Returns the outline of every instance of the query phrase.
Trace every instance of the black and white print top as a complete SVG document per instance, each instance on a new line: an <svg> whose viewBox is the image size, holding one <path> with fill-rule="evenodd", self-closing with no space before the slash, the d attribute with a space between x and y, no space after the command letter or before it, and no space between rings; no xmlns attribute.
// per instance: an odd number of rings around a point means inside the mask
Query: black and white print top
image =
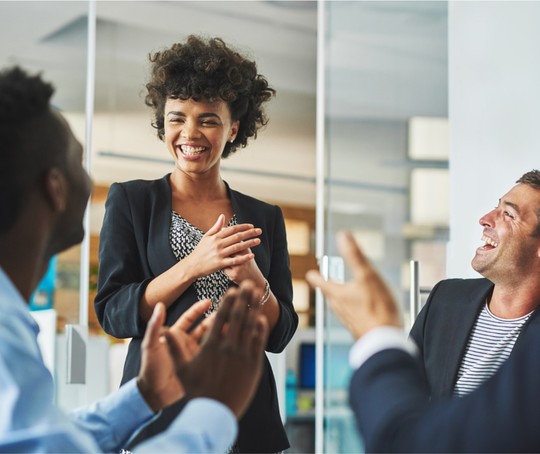
<svg viewBox="0 0 540 454"><path fill-rule="evenodd" d="M174 254L179 261L191 254L200 241L204 234L201 230L194 226L176 212L172 210L171 225L169 236L171 246ZM219 307L219 301L229 287L231 281L221 269L211 274L198 278L194 282L195 289L199 300L208 298L213 302L206 314L210 314ZM234 214L228 226L236 225L238 223Z"/></svg>

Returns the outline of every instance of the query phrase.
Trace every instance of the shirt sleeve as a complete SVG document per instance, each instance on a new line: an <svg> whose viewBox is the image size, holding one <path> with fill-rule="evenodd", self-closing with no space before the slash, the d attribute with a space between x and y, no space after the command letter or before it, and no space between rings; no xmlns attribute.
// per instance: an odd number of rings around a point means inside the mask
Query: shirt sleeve
<svg viewBox="0 0 540 454"><path fill-rule="evenodd" d="M190 401L179 415L166 431L136 446L132 452L139 453L210 453L227 452L237 437L237 420L229 408L217 401L205 398L197 398Z"/></svg>
<svg viewBox="0 0 540 454"><path fill-rule="evenodd" d="M57 408L54 403L54 386L52 376L42 361L36 339L37 328L28 315L4 311L5 322L0 324L0 452L40 452L44 453L71 452L99 452L99 447L91 434L77 427L68 416Z"/></svg>
<svg viewBox="0 0 540 454"><path fill-rule="evenodd" d="M126 442L137 429L154 417L154 413L148 406L141 395L136 384L136 379L132 379L117 391L98 401L89 407L76 410L69 414L72 419L79 428L92 435L102 451L108 452L117 451L125 446Z"/></svg>
<svg viewBox="0 0 540 454"><path fill-rule="evenodd" d="M350 351L349 358L349 363L353 369L357 369L373 355L383 350L390 349L399 349L407 352L413 356L418 355L418 349L416 345L412 340L408 339L402 328L389 326L384 326L371 330L354 343Z"/></svg>

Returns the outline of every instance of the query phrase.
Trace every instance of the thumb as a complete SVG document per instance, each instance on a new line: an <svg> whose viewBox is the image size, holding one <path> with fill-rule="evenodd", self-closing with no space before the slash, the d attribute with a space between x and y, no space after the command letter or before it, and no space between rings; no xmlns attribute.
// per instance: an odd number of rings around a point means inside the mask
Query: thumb
<svg viewBox="0 0 540 454"><path fill-rule="evenodd" d="M180 339L182 334L177 332L176 335L169 330L163 334L167 342L170 354L172 358L176 373L179 378L184 370L189 361L188 354L185 349L185 345L183 345Z"/></svg>
<svg viewBox="0 0 540 454"><path fill-rule="evenodd" d="M219 232L224 226L225 220L225 216L222 214L220 214L217 219L216 223L206 232L206 235L213 235Z"/></svg>
<svg viewBox="0 0 540 454"><path fill-rule="evenodd" d="M143 341L144 346L148 346L155 345L159 340L159 338L162 333L162 329L165 317L165 307L163 303L157 303L154 308L152 315L147 325Z"/></svg>

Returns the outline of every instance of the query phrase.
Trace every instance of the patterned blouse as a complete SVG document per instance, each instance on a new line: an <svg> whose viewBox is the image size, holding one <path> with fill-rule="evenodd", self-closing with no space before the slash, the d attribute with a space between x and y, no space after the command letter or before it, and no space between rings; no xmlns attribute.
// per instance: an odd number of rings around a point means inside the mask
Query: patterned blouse
<svg viewBox="0 0 540 454"><path fill-rule="evenodd" d="M174 254L179 261L191 254L200 241L204 234L201 230L191 224L179 214L172 210L171 221L171 226L169 234L170 243ZM194 283L197 295L199 300L208 298L212 301L212 305L207 312L207 316L219 307L219 301L229 287L231 282L222 269L211 274L196 279ZM238 223L234 214L228 226L236 225Z"/></svg>

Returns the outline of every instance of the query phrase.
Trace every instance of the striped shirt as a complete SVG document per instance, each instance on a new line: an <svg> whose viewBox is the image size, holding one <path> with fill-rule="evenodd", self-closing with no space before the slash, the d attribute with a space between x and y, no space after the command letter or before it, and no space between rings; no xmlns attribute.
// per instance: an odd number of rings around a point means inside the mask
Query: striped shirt
<svg viewBox="0 0 540 454"><path fill-rule="evenodd" d="M454 389L454 396L461 397L473 391L494 374L509 356L524 325L532 313L513 319L502 319L492 314L486 304L477 319L469 337L468 343L460 367L457 380Z"/></svg>

